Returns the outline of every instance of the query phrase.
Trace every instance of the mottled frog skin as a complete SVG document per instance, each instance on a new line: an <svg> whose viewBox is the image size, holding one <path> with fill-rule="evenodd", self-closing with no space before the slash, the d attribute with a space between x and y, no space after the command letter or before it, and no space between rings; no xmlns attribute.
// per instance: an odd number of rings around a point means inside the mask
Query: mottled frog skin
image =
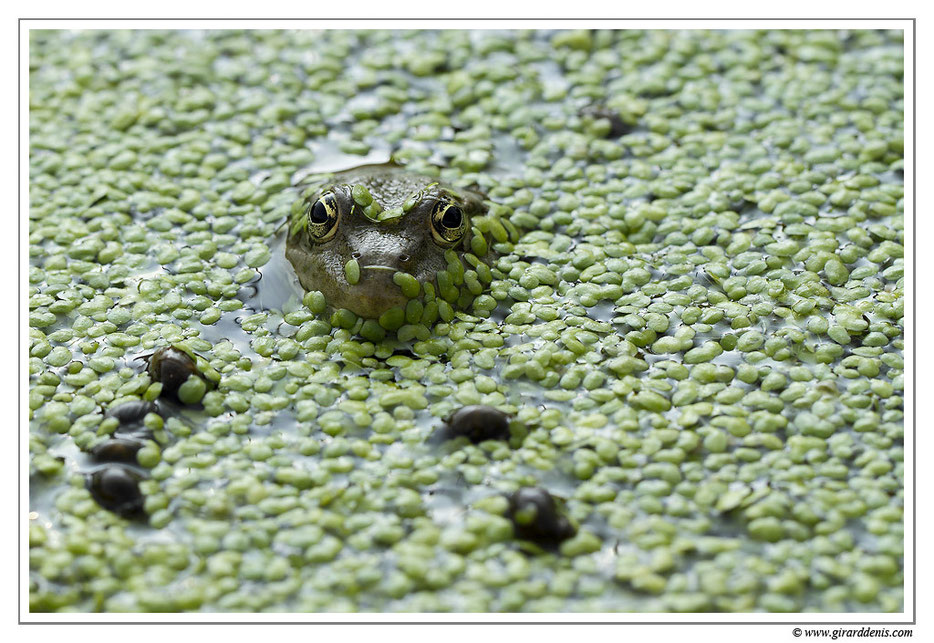
<svg viewBox="0 0 934 643"><path fill-rule="evenodd" d="M490 262L491 257L487 238L474 240L475 236L485 234L471 222L486 214L483 196L472 191L445 186L435 178L411 172L393 165L368 165L334 174L317 190L309 190L294 209L285 253L305 290L323 292L330 309L347 309L364 318L376 318L395 307L404 308L410 299L400 286L400 273L411 275L421 284L435 284L418 290L420 297L431 298L435 292L442 296L435 277L451 267L452 250L459 261L472 251L470 260ZM463 284L463 269L454 271L455 287ZM466 291L461 289L447 299L461 300Z"/></svg>

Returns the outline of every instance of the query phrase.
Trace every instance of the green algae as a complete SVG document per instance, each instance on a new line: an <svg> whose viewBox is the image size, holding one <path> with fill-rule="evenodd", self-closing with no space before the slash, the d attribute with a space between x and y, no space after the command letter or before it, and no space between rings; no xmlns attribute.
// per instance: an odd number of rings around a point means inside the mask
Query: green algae
<svg viewBox="0 0 934 643"><path fill-rule="evenodd" d="M30 512L30 608L35 611L900 611L903 607L903 432L904 269L902 39L898 32L780 31L749 32L584 31L576 32L32 32L30 47ZM478 186L498 209L473 221L471 252L431 285L399 278L398 287L423 296L375 321L327 309L322 296L294 288L274 240L314 177L373 160L360 154L385 154L449 185ZM181 341L217 375L213 391L192 381L182 395L204 406L145 420L154 437L139 453L149 525L128 522L96 506L84 486L87 451L115 428L101 410L160 393L136 357ZM541 486L562 497L580 533L557 552L528 552L514 538L501 501L522 486ZM515 416L522 429L508 441L433 446L426 439L455 408L487 403Z"/></svg>

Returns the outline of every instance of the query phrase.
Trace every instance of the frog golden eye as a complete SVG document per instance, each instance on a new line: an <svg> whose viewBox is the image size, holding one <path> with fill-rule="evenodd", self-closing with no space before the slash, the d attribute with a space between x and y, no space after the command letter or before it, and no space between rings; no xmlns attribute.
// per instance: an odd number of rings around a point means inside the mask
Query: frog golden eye
<svg viewBox="0 0 934 643"><path fill-rule="evenodd" d="M451 203L442 203L434 212L431 217L431 229L435 242L442 246L450 247L456 244L464 235L467 229L467 218L459 206Z"/></svg>
<svg viewBox="0 0 934 643"><path fill-rule="evenodd" d="M325 242L331 239L336 232L339 215L335 200L332 195L324 195L315 201L308 212L307 218L308 224L307 229L311 238L316 242L321 243Z"/></svg>

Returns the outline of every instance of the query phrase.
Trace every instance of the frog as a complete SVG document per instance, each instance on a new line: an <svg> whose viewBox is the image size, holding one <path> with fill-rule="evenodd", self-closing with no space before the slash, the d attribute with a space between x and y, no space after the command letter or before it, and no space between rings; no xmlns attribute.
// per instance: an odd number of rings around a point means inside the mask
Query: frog
<svg viewBox="0 0 934 643"><path fill-rule="evenodd" d="M492 278L489 266L495 255L493 247L497 242L516 240L516 228L506 220L490 214L490 203L479 190L452 187L427 174L422 174L394 164L365 165L317 178L317 186L308 188L294 205L286 243L286 256L305 291L322 293L330 310L345 309L364 319L382 319L391 310L405 311L408 322L430 322L440 306L445 313L452 306L465 307ZM415 299L424 304L421 308L409 304Z"/></svg>

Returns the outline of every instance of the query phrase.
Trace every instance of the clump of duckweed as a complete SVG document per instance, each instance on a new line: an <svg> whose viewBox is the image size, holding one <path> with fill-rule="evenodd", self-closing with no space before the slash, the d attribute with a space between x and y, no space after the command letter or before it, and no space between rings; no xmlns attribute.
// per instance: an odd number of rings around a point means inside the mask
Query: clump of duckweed
<svg viewBox="0 0 934 643"><path fill-rule="evenodd" d="M896 612L903 609L904 381L903 46L901 32L854 31L280 32L32 31L30 34L29 396L30 446L29 602L32 611L815 611ZM437 283L394 283L415 297L404 307L366 321L298 288L285 260L282 236L306 177L391 158L446 185L475 186L489 198L494 216L475 224L470 252ZM555 548L532 551L517 537L508 499L528 487L559 497L575 534ZM115 508L141 509L145 526L100 507L85 483L101 445L128 432L141 442L134 471L107 481ZM428 440L456 408L490 406L512 417L508 440ZM179 384L177 405L137 358L169 346L196 357L200 383ZM383 216L359 189L352 196L373 219Z"/></svg>

